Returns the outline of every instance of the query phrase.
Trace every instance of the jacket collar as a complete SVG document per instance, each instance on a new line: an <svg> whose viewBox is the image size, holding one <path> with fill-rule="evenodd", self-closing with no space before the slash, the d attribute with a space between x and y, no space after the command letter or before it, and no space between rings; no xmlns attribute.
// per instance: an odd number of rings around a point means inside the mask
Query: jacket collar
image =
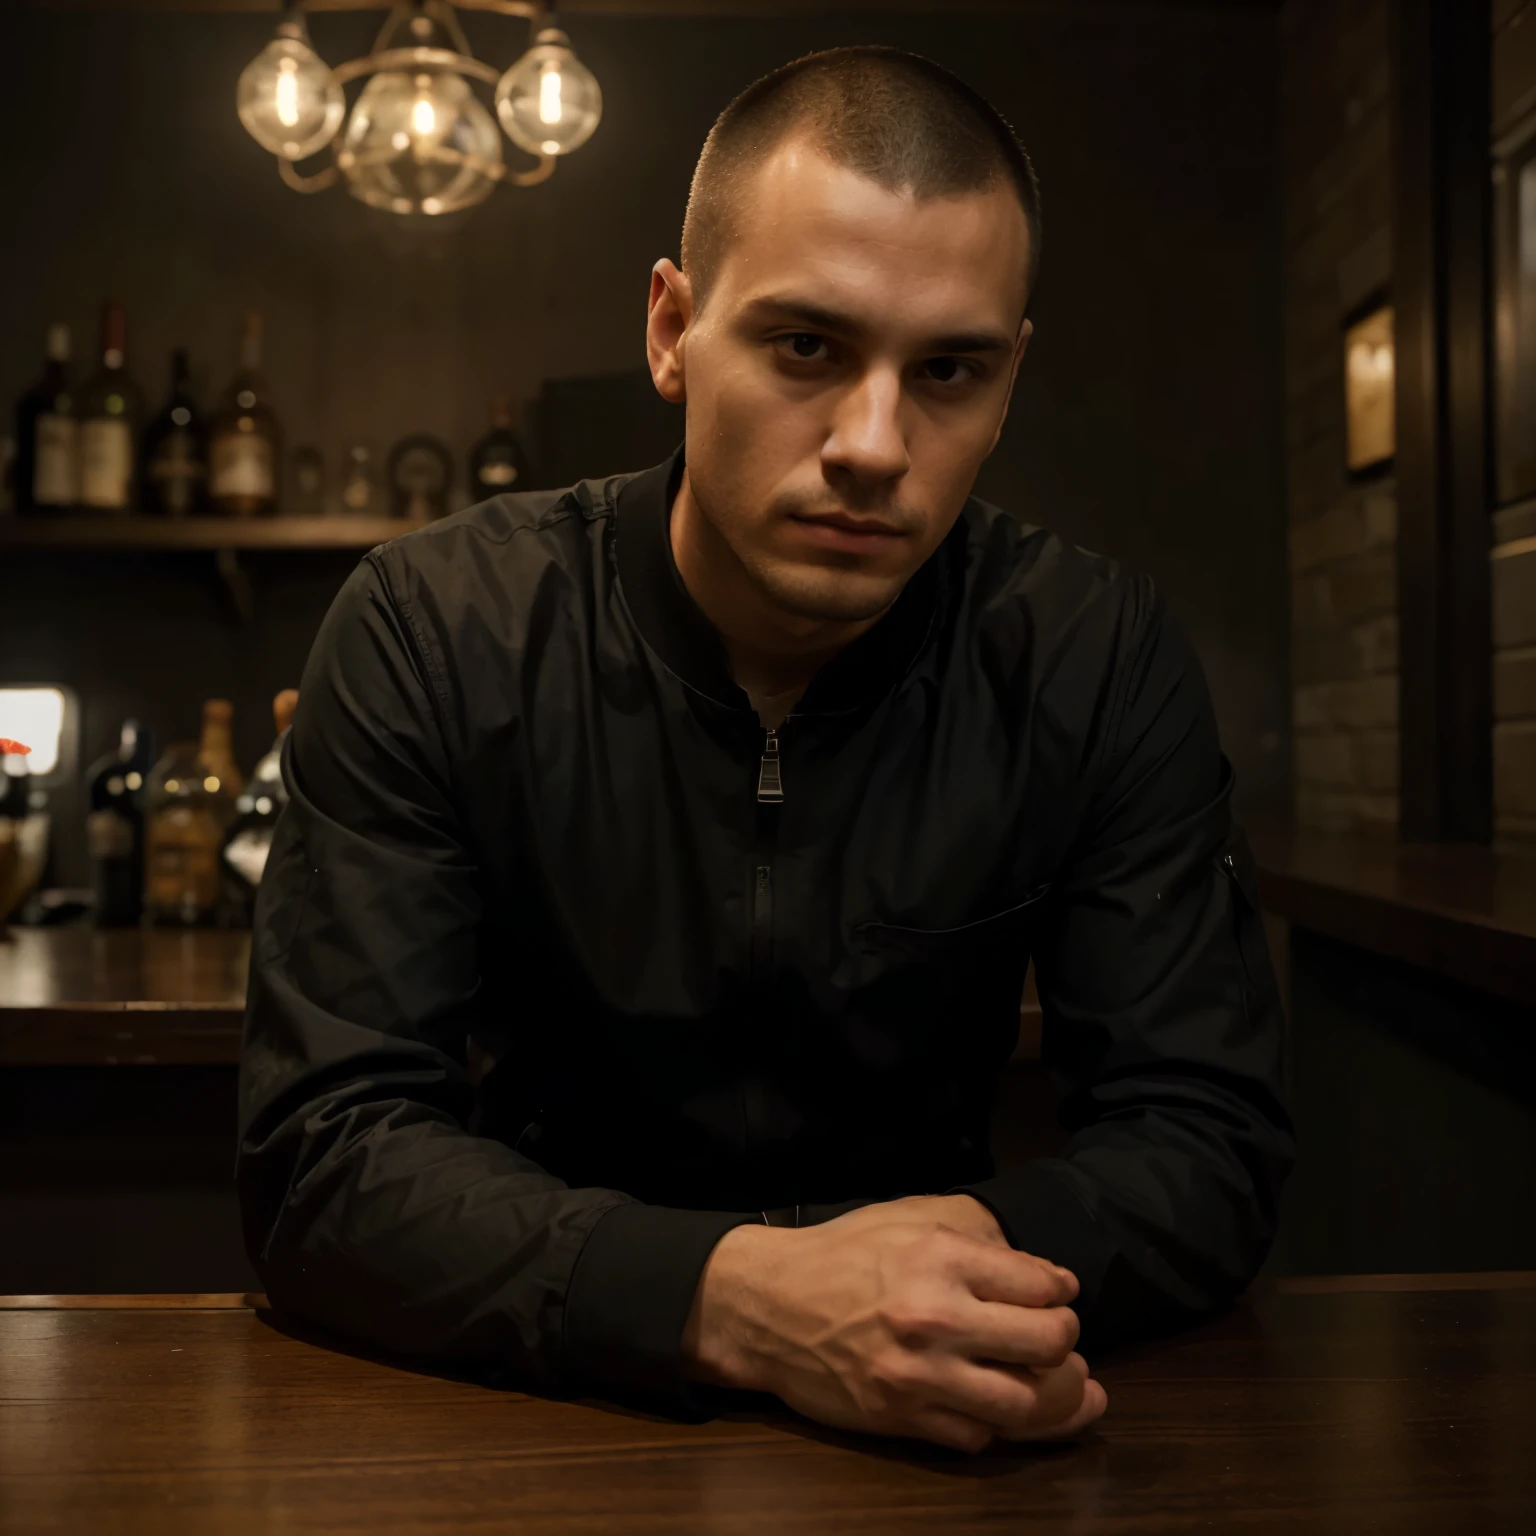
<svg viewBox="0 0 1536 1536"><path fill-rule="evenodd" d="M621 590L644 639L670 671L695 691L722 708L752 713L747 695L733 680L722 638L689 593L675 564L670 537L670 512L682 479L684 458L681 447L663 464L629 477L618 487L615 523L615 557ZM816 676L793 713L798 716L847 713L886 695L912 666L937 624L955 537L963 537L963 521L914 575L885 616L838 655Z"/></svg>

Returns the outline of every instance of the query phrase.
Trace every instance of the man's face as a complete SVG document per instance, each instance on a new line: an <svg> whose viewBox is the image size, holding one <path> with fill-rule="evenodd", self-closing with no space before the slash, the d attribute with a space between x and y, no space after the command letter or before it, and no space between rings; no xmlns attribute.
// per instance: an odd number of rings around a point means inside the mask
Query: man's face
<svg viewBox="0 0 1536 1536"><path fill-rule="evenodd" d="M779 146L743 193L734 232L702 309L694 309L686 278L663 262L653 283L652 360L662 392L687 401L687 468L692 498L752 581L778 611L808 620L846 622L870 619L888 607L954 524L984 458L996 444L1029 326L1022 322L1028 234L1019 200L1009 187L922 202L884 188L835 163L800 139ZM669 390L659 369L657 301L669 298L679 309Z"/></svg>

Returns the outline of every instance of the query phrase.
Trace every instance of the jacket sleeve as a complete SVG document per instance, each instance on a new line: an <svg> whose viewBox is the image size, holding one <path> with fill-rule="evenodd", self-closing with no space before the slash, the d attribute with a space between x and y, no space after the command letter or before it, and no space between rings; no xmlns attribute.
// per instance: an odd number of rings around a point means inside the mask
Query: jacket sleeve
<svg viewBox="0 0 1536 1536"><path fill-rule="evenodd" d="M337 1332L394 1352L499 1369L521 1385L652 1397L687 1412L680 1340L701 1269L715 1243L741 1216L648 1207L612 1190L570 1188L503 1143L470 1133L474 1091L466 1063L467 1039L476 1033L481 909L479 873L456 807L446 721L448 695L407 603L393 595L377 554L361 563L326 619L309 660L282 762L290 800L280 819L258 899L242 1062L237 1177L248 1250L273 1302Z"/></svg>
<svg viewBox="0 0 1536 1536"><path fill-rule="evenodd" d="M1082 830L1060 873L1033 943L1044 1028L1042 1050L1070 1136L1061 1154L970 1187L997 1215L1012 1243L1070 1268L1078 1276L1084 1341L1102 1344L1190 1322L1233 1298L1254 1276L1273 1238L1279 1193L1294 1156L1293 1130L1281 1097L1282 1009L1262 930L1251 854L1230 818L1231 771L1222 755L1205 679L1191 647L1144 583L1133 589L1115 640L1117 662L1096 702L1101 725L1084 780L1092 786Z"/></svg>

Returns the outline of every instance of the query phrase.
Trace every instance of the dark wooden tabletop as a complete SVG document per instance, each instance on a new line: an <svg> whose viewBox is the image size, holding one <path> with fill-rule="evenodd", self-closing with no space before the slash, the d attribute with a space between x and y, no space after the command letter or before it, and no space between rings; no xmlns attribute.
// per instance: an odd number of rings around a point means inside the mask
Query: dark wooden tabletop
<svg viewBox="0 0 1536 1536"><path fill-rule="evenodd" d="M821 1430L785 1413L749 1413L689 1426L600 1405L556 1402L395 1367L300 1340L270 1313L232 1298L16 1298L0 1308L0 1527L10 1536L36 1532L151 1533L547 1533L1002 1532L1390 1532L1399 1535L1536 1530L1536 1275L1290 1281L1255 1295L1226 1317L1178 1338L1099 1363L1111 1406L1098 1431L1076 1445L1004 1448L970 1459L898 1442L872 1442Z"/></svg>
<svg viewBox="0 0 1536 1536"><path fill-rule="evenodd" d="M1260 891L1265 910L1296 925L1429 970L1517 1002L1536 1005L1536 849L1493 848L1463 844L1406 844L1393 839L1300 832L1260 823L1248 828L1260 872Z"/></svg>
<svg viewBox="0 0 1536 1536"><path fill-rule="evenodd" d="M139 1064L198 1064L237 1061L250 943L248 932L105 929L82 927L11 928L0 937L0 1065Z"/></svg>

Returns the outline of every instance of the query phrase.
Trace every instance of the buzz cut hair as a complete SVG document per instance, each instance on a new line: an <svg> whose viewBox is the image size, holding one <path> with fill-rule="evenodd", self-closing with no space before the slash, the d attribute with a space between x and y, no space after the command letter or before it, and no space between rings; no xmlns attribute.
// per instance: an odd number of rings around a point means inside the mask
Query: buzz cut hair
<svg viewBox="0 0 1536 1536"><path fill-rule="evenodd" d="M693 175L681 238L681 268L691 282L695 306L701 308L735 232L737 215L754 173L783 140L800 133L829 159L891 191L923 201L1010 186L1019 199L1027 225L1026 302L1035 285L1041 243L1040 189L1030 158L1009 124L981 95L950 71L919 55L886 46L860 45L815 52L785 64L751 84L723 110L708 134Z"/></svg>

